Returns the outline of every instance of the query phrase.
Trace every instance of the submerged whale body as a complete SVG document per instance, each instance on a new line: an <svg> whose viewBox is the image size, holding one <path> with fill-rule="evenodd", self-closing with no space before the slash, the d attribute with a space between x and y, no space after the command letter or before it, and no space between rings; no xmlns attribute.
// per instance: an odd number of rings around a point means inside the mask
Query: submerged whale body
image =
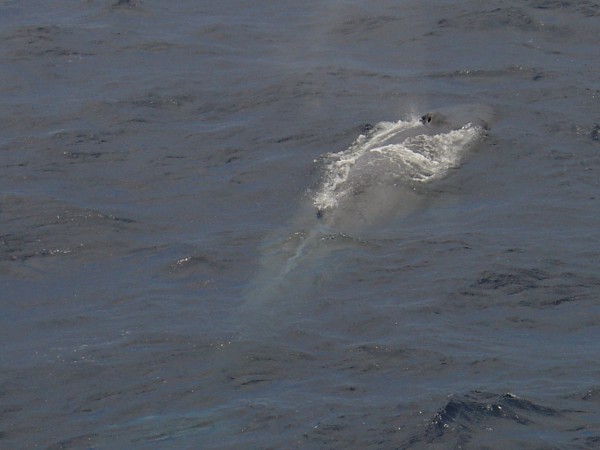
<svg viewBox="0 0 600 450"><path fill-rule="evenodd" d="M348 149L322 156L323 177L318 187L313 193L311 203L317 214L307 215L305 210L280 236L269 240L269 244L261 258L257 275L246 291L238 315L237 328L246 330L246 334L266 333L275 334L275 324L294 315L311 295L322 274L321 268L329 255L337 249L351 249L366 242L360 238L391 217L401 216L423 205L422 186L442 178L452 169L457 168L464 157L486 134L491 113L488 107L467 106L432 112L406 120L379 123L357 138Z"/></svg>
<svg viewBox="0 0 600 450"><path fill-rule="evenodd" d="M418 118L395 122L380 122L367 133L359 136L347 150L325 155L323 181L313 198L317 217L331 227L354 232L364 229L393 214L398 214L400 210L409 210L419 198L417 192L420 186L443 177L452 169L458 167L464 156L486 135L492 113L487 107L475 105L426 113Z"/></svg>

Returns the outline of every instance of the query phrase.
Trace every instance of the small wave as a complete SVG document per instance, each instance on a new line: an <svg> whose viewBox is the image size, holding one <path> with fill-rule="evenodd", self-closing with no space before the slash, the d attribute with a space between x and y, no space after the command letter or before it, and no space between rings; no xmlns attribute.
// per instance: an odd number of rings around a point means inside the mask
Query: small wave
<svg viewBox="0 0 600 450"><path fill-rule="evenodd" d="M476 391L472 391L463 395L451 396L445 405L436 412L428 421L424 432L416 434L407 443L406 448L419 446L450 448L522 448L523 442L531 442L529 436L520 439L517 432L525 430L533 435L538 432L540 448L546 444L547 430L563 422L566 414L573 411L548 407L520 397L511 393L499 394ZM512 437L502 433L493 433L497 430L513 430Z"/></svg>

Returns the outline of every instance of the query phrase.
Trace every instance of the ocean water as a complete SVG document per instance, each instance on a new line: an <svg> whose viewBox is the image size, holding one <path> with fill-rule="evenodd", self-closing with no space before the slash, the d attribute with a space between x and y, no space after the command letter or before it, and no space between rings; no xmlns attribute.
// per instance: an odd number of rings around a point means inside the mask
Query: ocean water
<svg viewBox="0 0 600 450"><path fill-rule="evenodd" d="M588 449L600 447L600 70L600 3L595 1L510 0L487 3L472 1L220 1L90 0L0 1L0 448L363 449L506 449ZM335 202L321 215L316 199L331 178L333 163L385 125L411 123L430 111L454 111L462 105L482 105L490 112L482 138L424 185L415 186L401 177L411 164L397 160L398 178L370 176L351 186L342 209Z"/></svg>

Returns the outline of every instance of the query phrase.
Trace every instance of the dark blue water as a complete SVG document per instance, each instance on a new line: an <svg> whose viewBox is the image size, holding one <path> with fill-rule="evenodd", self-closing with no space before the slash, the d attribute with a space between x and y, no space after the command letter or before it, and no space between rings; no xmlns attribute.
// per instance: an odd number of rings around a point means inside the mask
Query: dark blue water
<svg viewBox="0 0 600 450"><path fill-rule="evenodd" d="M4 1L0 6L0 448L524 448L597 448L600 444L600 277L597 270L600 257L600 3L593 1L505 1L492 4L471 1L291 2L107 0ZM372 126L463 104L487 105L493 111L486 137L443 177L422 187L399 185L384 220L351 233L339 229L323 230L308 251L296 252L318 219L312 200L326 174L325 154L343 151ZM299 255L289 270L283 266L295 252ZM356 201L357 215L366 205Z"/></svg>

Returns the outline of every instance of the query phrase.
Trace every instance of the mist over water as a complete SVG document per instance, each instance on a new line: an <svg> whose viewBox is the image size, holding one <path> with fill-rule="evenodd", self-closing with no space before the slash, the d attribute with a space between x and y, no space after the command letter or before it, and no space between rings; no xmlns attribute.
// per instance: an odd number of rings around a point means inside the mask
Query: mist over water
<svg viewBox="0 0 600 450"><path fill-rule="evenodd" d="M292 2L22 1L0 1L0 338L0 448L595 448L600 441L599 260L599 2L535 0L489 4L471 1ZM443 112L459 122L471 111L459 105L487 105L484 130L458 157L427 167L444 175L429 177L410 145L439 150L460 127L380 145L369 138L384 130L399 132L428 112ZM353 161L348 173L335 181L326 178L343 158ZM344 187L361 166L378 168ZM355 152L366 141L377 150L362 159ZM395 178L417 167L422 177Z"/></svg>

